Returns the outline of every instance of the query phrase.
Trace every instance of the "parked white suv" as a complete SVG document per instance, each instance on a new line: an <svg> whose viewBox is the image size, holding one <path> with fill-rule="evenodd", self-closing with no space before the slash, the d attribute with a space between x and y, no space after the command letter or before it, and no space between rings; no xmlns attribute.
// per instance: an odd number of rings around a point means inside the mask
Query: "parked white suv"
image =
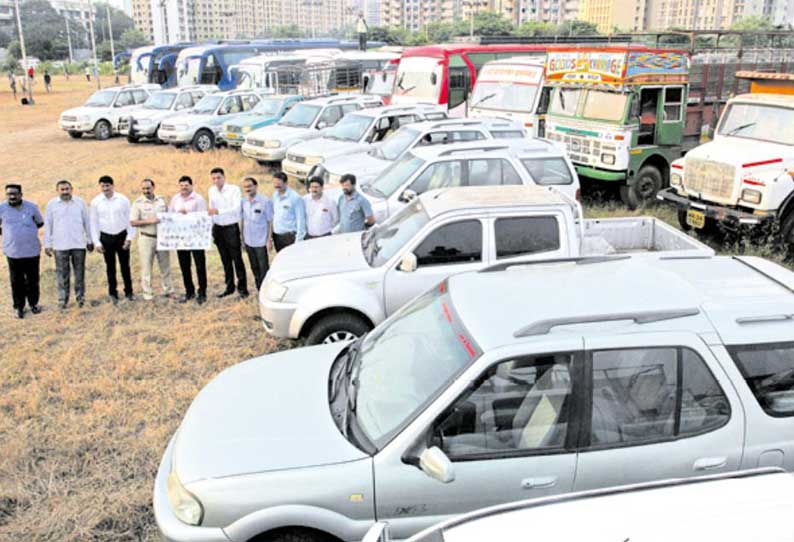
<svg viewBox="0 0 794 542"><path fill-rule="evenodd" d="M60 127L73 138L79 138L88 133L93 134L96 139L105 140L118 133L118 126L120 118L124 116L132 109L146 102L151 93L160 90L161 86L154 84L128 85L108 88L95 92L82 106L64 111L60 117Z"/></svg>
<svg viewBox="0 0 794 542"><path fill-rule="evenodd" d="M119 133L126 136L129 143L134 143L143 138L152 138L157 139L157 133L163 120L179 112L185 112L193 108L206 94L217 91L217 87L209 85L197 85L193 86L178 87L153 93L145 103L129 111L126 116L119 118Z"/></svg>
<svg viewBox="0 0 794 542"><path fill-rule="evenodd" d="M242 154L261 163L265 162L282 161L285 157L287 148L299 142L320 137L320 130L333 126L348 113L370 107L377 107L383 104L379 96L363 95L347 95L345 96L331 96L307 100L296 105L276 124L254 130L248 134L241 148Z"/></svg>
<svg viewBox="0 0 794 542"><path fill-rule="evenodd" d="M288 148L285 158L282 163L282 169L288 176L302 181L307 179L310 171L319 164L333 158L371 149L372 145L383 140L394 133L402 126L424 120L438 120L445 119L447 115L444 106L416 104L411 105L375 107L347 114L334 126L320 131L321 137L298 143Z"/></svg>

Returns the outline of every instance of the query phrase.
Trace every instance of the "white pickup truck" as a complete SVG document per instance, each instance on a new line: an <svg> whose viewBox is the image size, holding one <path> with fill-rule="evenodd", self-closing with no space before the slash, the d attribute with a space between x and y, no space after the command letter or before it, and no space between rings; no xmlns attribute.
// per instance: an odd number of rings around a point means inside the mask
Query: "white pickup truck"
<svg viewBox="0 0 794 542"><path fill-rule="evenodd" d="M453 274L519 261L552 260L633 252L669 251L673 254L714 254L710 248L656 219L648 217L584 220L580 204L553 188L532 186L478 187L445 188L424 193L383 223L366 232L346 234L300 242L281 251L274 260L259 294L261 316L265 329L272 335L282 338L303 338L310 344L328 343L352 339L367 332L411 299Z"/></svg>

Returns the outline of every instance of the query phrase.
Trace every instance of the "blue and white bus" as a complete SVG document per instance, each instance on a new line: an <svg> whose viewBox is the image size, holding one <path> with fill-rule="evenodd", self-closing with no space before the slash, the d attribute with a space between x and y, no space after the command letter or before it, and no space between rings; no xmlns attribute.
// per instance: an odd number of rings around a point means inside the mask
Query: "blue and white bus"
<svg viewBox="0 0 794 542"><path fill-rule="evenodd" d="M150 83L159 84L164 88L176 86L177 82L176 73L176 63L179 52L193 45L192 43L178 43L169 45L155 46L146 46L135 49L130 52L118 53L114 59L114 68L118 69L120 61L125 58L129 59L130 68L129 75L129 83L134 84L145 84Z"/></svg>

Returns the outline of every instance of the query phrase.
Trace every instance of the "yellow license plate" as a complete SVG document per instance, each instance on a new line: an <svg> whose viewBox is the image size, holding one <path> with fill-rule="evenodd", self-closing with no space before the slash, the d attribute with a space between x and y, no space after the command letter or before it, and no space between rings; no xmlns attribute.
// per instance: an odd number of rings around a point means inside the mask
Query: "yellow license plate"
<svg viewBox="0 0 794 542"><path fill-rule="evenodd" d="M697 229L702 229L705 225L705 214L701 211L690 209L687 212L687 216L686 220L687 224Z"/></svg>
<svg viewBox="0 0 794 542"><path fill-rule="evenodd" d="M238 136L234 133L227 133L226 135L227 139L236 139L237 137Z"/></svg>

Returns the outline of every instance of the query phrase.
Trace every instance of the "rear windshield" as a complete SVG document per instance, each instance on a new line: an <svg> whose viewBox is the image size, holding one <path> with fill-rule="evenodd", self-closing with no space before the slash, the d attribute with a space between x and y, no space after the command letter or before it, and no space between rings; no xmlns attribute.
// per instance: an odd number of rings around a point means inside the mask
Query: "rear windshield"
<svg viewBox="0 0 794 542"><path fill-rule="evenodd" d="M761 406L767 414L777 417L789 417L794 416L794 343L776 343L729 347L729 351L748 385Z"/></svg>
<svg viewBox="0 0 794 542"><path fill-rule="evenodd" d="M573 178L570 170L567 164L563 158L534 158L532 159L522 159L521 162L530 174L536 184L544 186L555 185L565 185L573 183Z"/></svg>

